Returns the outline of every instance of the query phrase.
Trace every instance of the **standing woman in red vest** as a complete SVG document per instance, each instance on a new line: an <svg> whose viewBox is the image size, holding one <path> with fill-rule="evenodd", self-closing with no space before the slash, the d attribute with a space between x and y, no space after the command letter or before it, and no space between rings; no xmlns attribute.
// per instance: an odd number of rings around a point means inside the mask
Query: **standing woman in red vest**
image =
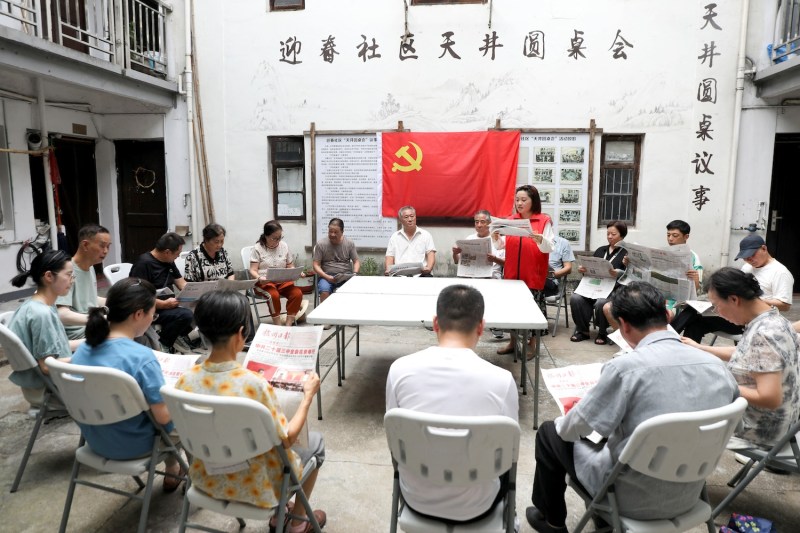
<svg viewBox="0 0 800 533"><path fill-rule="evenodd" d="M503 278L523 280L546 317L546 312L543 288L548 275L548 257L553 248L553 238L554 234L550 217L541 212L541 200L537 189L530 185L523 185L516 188L514 201L515 211L511 219L528 219L534 233L533 237L506 236L504 244L497 234L492 235L496 248L505 247L506 255ZM505 347L498 350L497 354L506 354L513 353L515 340L512 335L511 342Z"/></svg>

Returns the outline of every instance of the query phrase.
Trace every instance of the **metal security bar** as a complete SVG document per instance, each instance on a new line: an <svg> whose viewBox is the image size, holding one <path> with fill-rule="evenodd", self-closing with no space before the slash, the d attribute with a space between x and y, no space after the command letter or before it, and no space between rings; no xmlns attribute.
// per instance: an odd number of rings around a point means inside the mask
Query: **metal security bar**
<svg viewBox="0 0 800 533"><path fill-rule="evenodd" d="M165 41L166 27L166 17L169 12L169 6L159 1L135 0L125 0L127 32L126 36L128 60L131 64L135 64L158 73L165 74L167 70L166 45Z"/></svg>
<svg viewBox="0 0 800 533"><path fill-rule="evenodd" d="M777 36L778 40L773 46L771 50L771 58L774 63L786 61L790 55L796 55L800 54L800 0L783 0L779 15L781 30L779 35Z"/></svg>
<svg viewBox="0 0 800 533"><path fill-rule="evenodd" d="M39 3L35 0L0 0L0 16L1 24L7 26L17 29L31 35L41 36L41 20L38 7Z"/></svg>

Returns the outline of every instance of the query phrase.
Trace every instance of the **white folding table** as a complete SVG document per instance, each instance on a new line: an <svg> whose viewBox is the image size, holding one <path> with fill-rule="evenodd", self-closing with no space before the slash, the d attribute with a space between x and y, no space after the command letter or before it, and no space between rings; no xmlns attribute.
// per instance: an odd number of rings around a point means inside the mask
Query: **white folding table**
<svg viewBox="0 0 800 533"><path fill-rule="evenodd" d="M343 330L345 326L363 325L419 327L432 327L438 295L442 289L452 284L465 284L476 288L484 296L485 308L484 317L487 327L517 331L515 355L521 362L521 384L523 394L527 394L527 367L526 348L529 330L537 332L534 360L534 428L538 427L539 374L541 331L547 327L547 321L523 281L515 280L452 278L363 277L356 277L351 279L310 313L306 319L310 324L335 325L337 338L337 354L339 358L340 378L345 379L345 347Z"/></svg>

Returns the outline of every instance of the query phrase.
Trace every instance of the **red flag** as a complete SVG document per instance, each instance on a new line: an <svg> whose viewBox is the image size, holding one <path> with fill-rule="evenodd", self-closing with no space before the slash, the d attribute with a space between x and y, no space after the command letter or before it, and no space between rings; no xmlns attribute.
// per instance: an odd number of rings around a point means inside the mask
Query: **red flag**
<svg viewBox="0 0 800 533"><path fill-rule="evenodd" d="M487 131L483 132L437 133L419 133L407 132L382 134L383 195L382 202L382 216L396 218L398 209L406 205L414 205L418 216L437 217L472 217L475 212L481 209L489 210L493 215L504 216L511 210L516 179L520 137L519 131Z"/></svg>

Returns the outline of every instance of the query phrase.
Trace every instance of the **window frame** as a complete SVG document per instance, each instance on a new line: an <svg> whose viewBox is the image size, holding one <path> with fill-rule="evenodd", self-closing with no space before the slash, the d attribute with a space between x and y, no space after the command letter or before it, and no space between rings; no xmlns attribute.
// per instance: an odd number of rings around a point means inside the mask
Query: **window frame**
<svg viewBox="0 0 800 533"><path fill-rule="evenodd" d="M294 136L286 135L284 136L268 136L269 158L271 170L272 191L273 203L273 212L275 220L305 221L307 216L307 198L305 164L305 141L304 136ZM299 215L280 215L278 210L279 204L278 199L281 192L298 193L302 194L302 213ZM279 190L278 185L278 169L297 169L301 169L301 181L302 187L300 191L293 191L289 190L283 191ZM298 142L301 150L300 156L296 162L277 161L276 156L277 152L276 147L279 142Z"/></svg>
<svg viewBox="0 0 800 533"><path fill-rule="evenodd" d="M6 152L0 152L0 231L13 231L15 226L13 188L10 153ZM5 148L9 148L7 135L8 131L5 124L5 115L0 123L0 147Z"/></svg>
<svg viewBox="0 0 800 533"><path fill-rule="evenodd" d="M411 0L410 4L411 6L424 5L436 5L459 4L485 4L487 0Z"/></svg>
<svg viewBox="0 0 800 533"><path fill-rule="evenodd" d="M299 5L285 6L277 6L276 8L275 1L277 0L269 0L269 12L276 11L290 11L305 10L305 0L299 0Z"/></svg>
<svg viewBox="0 0 800 533"><path fill-rule="evenodd" d="M641 163L641 151L644 138L644 134L604 134L601 139L600 168L598 199L598 218L597 227L602 228L614 220L621 220L629 226L635 226L637 217L639 180ZM604 193L606 183L606 170L633 170L632 189L630 196L630 219L604 219L605 203L608 196ZM634 142L634 155L633 162L607 162L605 157L606 147L608 142Z"/></svg>

